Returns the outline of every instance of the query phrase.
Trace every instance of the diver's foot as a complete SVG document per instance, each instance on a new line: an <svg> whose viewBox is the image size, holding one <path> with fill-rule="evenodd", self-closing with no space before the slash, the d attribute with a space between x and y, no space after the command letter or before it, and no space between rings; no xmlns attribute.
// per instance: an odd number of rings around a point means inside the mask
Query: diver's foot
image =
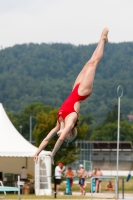
<svg viewBox="0 0 133 200"><path fill-rule="evenodd" d="M106 26L106 28L104 28L101 35L101 39L104 40L105 43L109 42L108 41L108 34L109 30Z"/></svg>

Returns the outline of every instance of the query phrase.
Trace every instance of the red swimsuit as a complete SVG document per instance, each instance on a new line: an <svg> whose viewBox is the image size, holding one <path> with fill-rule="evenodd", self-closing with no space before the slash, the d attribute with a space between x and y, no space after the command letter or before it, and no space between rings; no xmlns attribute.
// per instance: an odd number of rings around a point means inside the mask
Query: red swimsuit
<svg viewBox="0 0 133 200"><path fill-rule="evenodd" d="M80 84L77 84L66 100L64 101L60 108L58 112L58 117L57 117L59 121L59 117L62 117L64 120L66 117L66 116L73 112L76 112L77 113L74 108L74 104L79 101L84 100L91 95L89 94L84 96L80 96L78 93L78 89Z"/></svg>

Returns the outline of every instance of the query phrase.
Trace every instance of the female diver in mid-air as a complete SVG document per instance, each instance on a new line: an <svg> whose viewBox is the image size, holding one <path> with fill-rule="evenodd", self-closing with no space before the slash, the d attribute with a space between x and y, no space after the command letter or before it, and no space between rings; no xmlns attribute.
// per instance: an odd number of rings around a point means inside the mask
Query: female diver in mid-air
<svg viewBox="0 0 133 200"><path fill-rule="evenodd" d="M50 155L53 163L53 159L55 154L58 150L62 144L64 140L70 142L76 137L77 133L76 127L78 119L78 115L80 107L80 105L84 99L85 100L88 96L89 97L92 90L93 83L97 66L103 55L105 42L108 42L108 28L104 28L101 35L100 40L91 58L90 59L85 65L77 77L73 87L72 91L68 97L63 103L60 108L58 112L57 120L57 124L56 125L43 140L34 156L34 161L36 161L37 163L39 153L43 150L54 135L55 137L56 133L57 133L59 137Z"/></svg>

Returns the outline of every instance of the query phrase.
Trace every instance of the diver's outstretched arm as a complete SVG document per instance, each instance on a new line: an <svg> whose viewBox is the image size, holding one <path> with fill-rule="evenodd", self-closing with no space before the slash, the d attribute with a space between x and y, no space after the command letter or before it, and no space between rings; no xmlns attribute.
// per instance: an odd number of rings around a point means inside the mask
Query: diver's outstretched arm
<svg viewBox="0 0 133 200"><path fill-rule="evenodd" d="M34 161L37 162L39 153L45 148L50 140L56 135L57 131L59 131L59 124L57 123L56 127L54 127L44 139L41 143L37 151L34 156Z"/></svg>
<svg viewBox="0 0 133 200"><path fill-rule="evenodd" d="M59 149L63 142L68 133L71 131L72 127L73 126L66 126L63 130L60 137L58 138L57 142L56 142L54 147L50 155L51 156L52 164L54 164L54 156Z"/></svg>

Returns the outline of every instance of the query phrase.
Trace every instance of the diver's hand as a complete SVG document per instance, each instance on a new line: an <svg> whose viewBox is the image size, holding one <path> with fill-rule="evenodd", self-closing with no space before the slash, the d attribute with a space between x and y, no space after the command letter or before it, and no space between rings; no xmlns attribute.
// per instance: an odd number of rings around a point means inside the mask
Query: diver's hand
<svg viewBox="0 0 133 200"><path fill-rule="evenodd" d="M37 164L38 160L38 154L35 154L34 156L34 160Z"/></svg>
<svg viewBox="0 0 133 200"><path fill-rule="evenodd" d="M51 156L51 162L54 166L54 156Z"/></svg>

